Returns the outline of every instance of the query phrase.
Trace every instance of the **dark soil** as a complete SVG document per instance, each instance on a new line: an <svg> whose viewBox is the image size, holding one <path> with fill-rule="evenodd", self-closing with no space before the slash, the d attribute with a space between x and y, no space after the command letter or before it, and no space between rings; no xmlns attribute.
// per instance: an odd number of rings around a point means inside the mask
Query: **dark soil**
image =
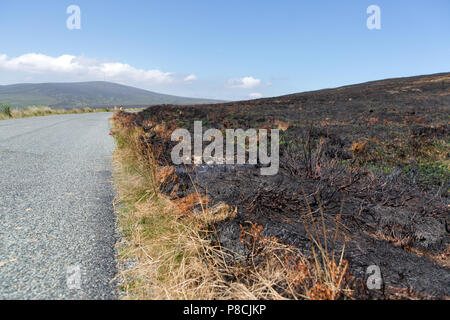
<svg viewBox="0 0 450 320"><path fill-rule="evenodd" d="M362 287L356 298L450 298L449 186L450 73L426 76L386 80L338 88L272 98L212 105L192 106L165 105L152 107L138 114L121 114L136 125L141 126L148 132L155 132L155 124L163 124L169 133L165 135L154 134L146 141L158 150L157 159L161 166L172 166L170 152L175 143L170 141L170 134L173 129L181 127L192 130L194 120L202 120L204 128L278 128L282 129L280 151L280 172L274 176L261 176L259 166L179 166L176 171L177 179L162 186L162 190L173 198L183 197L195 191L192 184L193 179L197 189L211 199L210 204L225 202L238 208L238 216L231 221L223 222L216 226L222 246L234 252L246 251L240 240L240 226L250 223L262 224L264 236L273 236L305 253L311 252L311 245L306 232L304 217L310 211L317 220L322 210L328 233L328 249L340 250L345 241L345 258L349 261L351 274L358 279ZM366 271L369 265L380 266L383 279L383 287L380 291L365 289Z"/></svg>

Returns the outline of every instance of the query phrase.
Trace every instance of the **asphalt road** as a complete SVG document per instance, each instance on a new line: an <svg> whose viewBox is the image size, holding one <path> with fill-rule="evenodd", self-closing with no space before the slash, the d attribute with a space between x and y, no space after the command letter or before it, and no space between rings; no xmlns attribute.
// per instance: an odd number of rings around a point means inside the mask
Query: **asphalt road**
<svg viewBox="0 0 450 320"><path fill-rule="evenodd" d="M0 299L113 299L117 298L116 285L113 280L116 272L115 251L114 247L117 237L113 205L114 194L111 179L111 158L114 140L109 135L109 113L63 115L0 121Z"/></svg>

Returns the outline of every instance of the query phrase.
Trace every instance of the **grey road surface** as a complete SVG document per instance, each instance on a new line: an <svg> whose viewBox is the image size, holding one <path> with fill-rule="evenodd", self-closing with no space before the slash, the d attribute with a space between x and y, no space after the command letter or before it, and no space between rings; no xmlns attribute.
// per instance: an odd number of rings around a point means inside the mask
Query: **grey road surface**
<svg viewBox="0 0 450 320"><path fill-rule="evenodd" d="M110 113L64 115L0 121L0 299L113 299L117 297L114 280L116 269L114 245L117 239L113 209L113 190L111 182L111 156L113 148L113 139L108 134Z"/></svg>

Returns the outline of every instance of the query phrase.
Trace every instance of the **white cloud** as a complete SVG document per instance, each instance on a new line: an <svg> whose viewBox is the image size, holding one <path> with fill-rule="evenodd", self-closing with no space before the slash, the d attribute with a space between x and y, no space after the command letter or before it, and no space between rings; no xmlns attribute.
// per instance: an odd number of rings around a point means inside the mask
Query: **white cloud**
<svg viewBox="0 0 450 320"><path fill-rule="evenodd" d="M10 58L6 55L0 55L0 69L35 74L44 74L48 76L52 74L65 74L84 78L84 80L101 79L108 79L108 81L130 82L141 82L149 84L155 84L170 83L178 80L176 74L169 72L165 72L155 69L146 70L136 68L128 64L117 62L100 62L94 59L89 59L66 54L58 57L53 57L42 54L33 53L29 53L14 58Z"/></svg>
<svg viewBox="0 0 450 320"><path fill-rule="evenodd" d="M264 96L260 93L254 92L256 93L250 93L249 96L251 99L256 99L261 98Z"/></svg>
<svg viewBox="0 0 450 320"><path fill-rule="evenodd" d="M250 76L249 76L241 78L231 79L228 81L228 85L233 88L240 88L249 89L257 87L261 85L261 80Z"/></svg>
<svg viewBox="0 0 450 320"><path fill-rule="evenodd" d="M169 83L175 81L173 73L168 72L164 72L155 69L151 70L136 69L128 64L114 62L112 63L102 63L99 65L92 66L88 68L88 72L95 75L102 74L109 79L118 80L118 81L129 80L145 82L160 83Z"/></svg>
<svg viewBox="0 0 450 320"><path fill-rule="evenodd" d="M54 72L72 72L80 70L82 67L78 61L76 61L76 57L69 55L62 55L56 58L55 58L41 54L32 53L28 53L15 58L10 58L6 55L0 55L0 68L15 71L22 71L31 73Z"/></svg>
<svg viewBox="0 0 450 320"><path fill-rule="evenodd" d="M187 76L184 78L184 81L193 81L197 80L197 76L195 74L191 74Z"/></svg>

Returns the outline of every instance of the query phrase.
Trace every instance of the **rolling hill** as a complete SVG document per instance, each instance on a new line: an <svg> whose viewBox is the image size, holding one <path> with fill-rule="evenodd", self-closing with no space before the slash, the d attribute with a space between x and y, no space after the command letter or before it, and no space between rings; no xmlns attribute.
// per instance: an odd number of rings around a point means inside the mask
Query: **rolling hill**
<svg viewBox="0 0 450 320"><path fill-rule="evenodd" d="M22 108L33 105L40 106L48 106L54 108L103 107L110 106L149 106L159 104L197 104L216 103L221 101L216 100L181 97L163 94L109 82L99 82L57 83L23 84L4 85L0 86L0 103L8 103L14 108Z"/></svg>

